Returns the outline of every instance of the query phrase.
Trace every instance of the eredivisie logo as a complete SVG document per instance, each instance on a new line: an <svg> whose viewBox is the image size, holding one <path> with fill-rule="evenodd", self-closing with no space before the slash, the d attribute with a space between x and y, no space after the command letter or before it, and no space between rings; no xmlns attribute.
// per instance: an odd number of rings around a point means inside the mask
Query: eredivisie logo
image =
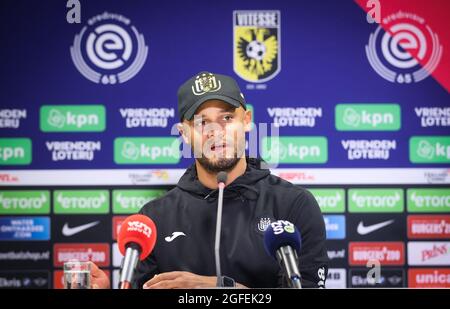
<svg viewBox="0 0 450 309"><path fill-rule="evenodd" d="M414 14L400 11L382 19L382 24L370 35L368 44L366 46L366 52L369 62L374 70L383 78L393 83L409 83L421 81L430 75L436 68L442 56L443 48L439 41L438 37L426 23L424 19Z"/></svg>
<svg viewBox="0 0 450 309"><path fill-rule="evenodd" d="M258 83L267 81L275 77L279 72L281 68L280 61L280 11L234 11L233 14L234 37L233 42L233 48L234 70L238 76L249 82Z"/></svg>
<svg viewBox="0 0 450 309"><path fill-rule="evenodd" d="M142 68L147 58L148 50L144 38L131 23L129 19L119 14L113 14L105 12L105 13L90 18L79 34L75 36L73 44L70 49L71 56L74 63L79 72L89 80L95 83L110 84L124 83L134 77Z"/></svg>

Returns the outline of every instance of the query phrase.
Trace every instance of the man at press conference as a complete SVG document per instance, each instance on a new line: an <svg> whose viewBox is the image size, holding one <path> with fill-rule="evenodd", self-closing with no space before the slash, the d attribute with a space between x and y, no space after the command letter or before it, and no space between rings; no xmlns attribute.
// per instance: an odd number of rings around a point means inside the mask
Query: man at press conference
<svg viewBox="0 0 450 309"><path fill-rule="evenodd" d="M261 167L262 160L245 157L245 133L251 130L251 112L247 109L245 99L235 80L228 76L206 72L200 72L185 82L178 90L178 108L181 121L178 125L178 129L185 143L190 145L196 161L188 168L175 187L162 197L152 201L143 206L140 213L149 217L155 222L157 229L157 241L153 251L146 259L138 263L134 276L133 287L146 289L199 288L215 287L217 282L214 249L214 238L216 223L218 188L217 174L223 171L227 173L223 199L220 259L224 285L240 288L266 288L287 287L284 273L277 261L267 254L264 247L264 230L271 221L284 220L292 222L301 234L301 248L298 258L298 266L301 276L301 287L318 288L325 287L328 259L325 245L326 235L323 217L315 199L309 191L270 174L269 170ZM93 288L110 288L109 280L99 268L93 265L92 281Z"/></svg>

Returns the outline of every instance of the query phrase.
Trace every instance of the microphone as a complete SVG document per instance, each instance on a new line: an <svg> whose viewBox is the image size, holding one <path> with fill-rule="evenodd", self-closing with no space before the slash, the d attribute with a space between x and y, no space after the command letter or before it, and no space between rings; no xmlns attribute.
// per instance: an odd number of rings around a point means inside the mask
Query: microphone
<svg viewBox="0 0 450 309"><path fill-rule="evenodd" d="M223 287L221 278L220 255L220 239L221 233L222 213L223 199L223 195L225 184L227 180L227 172L222 171L217 174L217 181L219 190L218 203L217 217L216 222L215 245L215 261L216 267L217 283L217 287Z"/></svg>
<svg viewBox="0 0 450 309"><path fill-rule="evenodd" d="M124 220L121 226L118 237L118 245L120 252L124 257L122 261L120 277L120 289L131 289L131 282L138 260L144 260L152 251L156 242L157 234L154 222L148 217L144 215L136 214L128 217Z"/></svg>
<svg viewBox="0 0 450 309"><path fill-rule="evenodd" d="M268 254L278 261L278 262L283 269L287 277L288 283L291 288L301 289L300 272L298 268L298 253L300 250L301 244L301 240L299 231L291 222L283 220L278 220L269 225L264 234L264 242L265 248Z"/></svg>

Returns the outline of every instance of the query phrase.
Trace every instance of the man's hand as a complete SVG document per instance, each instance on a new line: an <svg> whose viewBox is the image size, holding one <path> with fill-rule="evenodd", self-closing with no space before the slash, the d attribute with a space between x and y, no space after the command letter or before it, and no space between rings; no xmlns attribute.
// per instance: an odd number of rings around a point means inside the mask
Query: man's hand
<svg viewBox="0 0 450 309"><path fill-rule="evenodd" d="M184 289L207 288L212 288L216 287L217 281L217 276L202 276L194 274L189 272L179 271L175 271L173 272L169 272L163 273L156 275L151 279L144 284L143 287L145 289ZM237 288L247 288L241 284L237 284Z"/></svg>
<svg viewBox="0 0 450 309"><path fill-rule="evenodd" d="M92 262L88 262L91 264L91 271L90 275L91 283L91 288L94 289L109 289L110 287L110 281L108 277L105 273L105 272L100 269L97 265Z"/></svg>

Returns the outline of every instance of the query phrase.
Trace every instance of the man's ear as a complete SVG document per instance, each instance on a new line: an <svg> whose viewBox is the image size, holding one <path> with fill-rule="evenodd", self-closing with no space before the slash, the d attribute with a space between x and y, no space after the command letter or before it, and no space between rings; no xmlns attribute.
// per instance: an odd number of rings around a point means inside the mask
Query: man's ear
<svg viewBox="0 0 450 309"><path fill-rule="evenodd" d="M183 123L179 123L177 124L177 128L179 132L183 139L183 140L186 144L190 144L190 140L189 136L190 136L189 128L190 130L189 125L184 122Z"/></svg>
<svg viewBox="0 0 450 309"><path fill-rule="evenodd" d="M252 118L253 116L251 111L250 110L246 110L244 116L244 126L245 132L247 132L251 131L252 127Z"/></svg>

